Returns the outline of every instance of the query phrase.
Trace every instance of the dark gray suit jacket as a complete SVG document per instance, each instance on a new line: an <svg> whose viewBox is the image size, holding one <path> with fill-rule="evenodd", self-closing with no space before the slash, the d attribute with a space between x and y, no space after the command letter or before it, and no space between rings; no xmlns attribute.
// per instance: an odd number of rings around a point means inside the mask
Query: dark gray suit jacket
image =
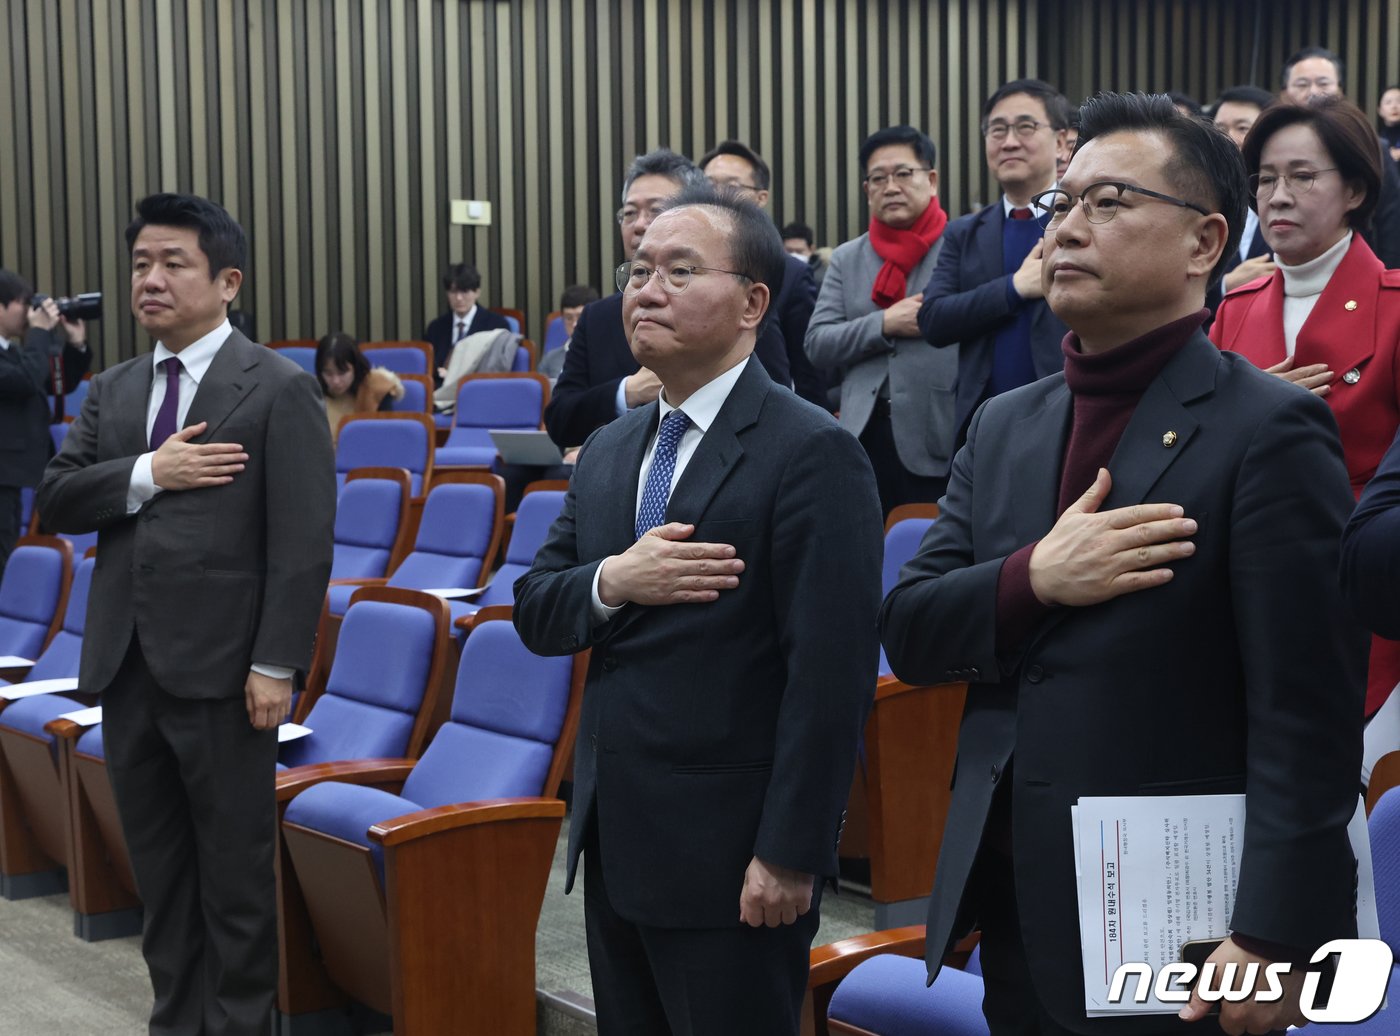
<svg viewBox="0 0 1400 1036"><path fill-rule="evenodd" d="M639 469L659 417L656 403L631 411L591 435L581 454L561 515L527 573L516 584L515 622L531 651L560 654L593 648L578 737L569 860L570 885L580 850L596 824L609 899L628 920L660 927L709 928L735 926L745 869L753 856L815 875L835 875L837 841L865 717L873 698L878 660L875 631L882 557L881 515L873 475L861 446L826 413L774 383L752 358L673 489L665 519L696 524L692 540L733 544L747 566L737 586L712 603L650 607L630 604L600 626L593 622L591 588L598 562L633 545Z"/></svg>
<svg viewBox="0 0 1400 1036"><path fill-rule="evenodd" d="M953 792L930 903L927 946L930 972L936 974L946 947L975 923L976 904L964 898L996 786L1011 760L1015 883L1028 961L1037 994L1058 1023L1078 1032L1162 1032L1172 1019L1085 1019L1070 808L1082 795L1246 793L1247 823L1232 929L1262 940L1311 951L1330 938L1353 935L1355 865L1345 829L1356 807L1368 637L1343 608L1336 577L1340 537L1353 501L1334 418L1323 401L1215 347L1198 332L1146 390L1108 466L1114 485L1101 510L1148 502L1178 503L1198 524L1195 555L1175 564L1172 582L1090 607L1058 608L1046 615L1020 645L997 644L997 583L1004 560L1046 534L1056 521L1061 462L1071 424L1072 398L1061 374L995 397L979 409L955 461L941 515L883 605L883 639L893 672L912 684L970 680L960 734Z"/></svg>
<svg viewBox="0 0 1400 1036"><path fill-rule="evenodd" d="M168 693L187 698L241 697L253 661L306 671L330 569L336 492L332 449L317 381L293 363L233 331L216 353L189 408L185 426L207 421L210 426L195 442L237 442L250 454L245 470L225 486L159 493L132 516L126 513L126 499L134 461L147 450L146 416L152 381L152 357L142 355L95 376L81 412L39 486L36 503L48 526L64 533L100 532L79 676L83 688L96 692L108 686L121 664L135 629L151 673Z"/></svg>

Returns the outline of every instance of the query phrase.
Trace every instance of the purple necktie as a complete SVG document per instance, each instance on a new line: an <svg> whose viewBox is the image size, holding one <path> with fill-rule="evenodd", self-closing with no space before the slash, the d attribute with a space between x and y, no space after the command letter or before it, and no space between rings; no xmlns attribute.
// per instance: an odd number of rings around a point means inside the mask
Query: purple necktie
<svg viewBox="0 0 1400 1036"><path fill-rule="evenodd" d="M150 437L150 450L158 449L168 438L176 433L177 429L181 364L178 358L171 358L163 361L167 380L165 394L152 426Z"/></svg>

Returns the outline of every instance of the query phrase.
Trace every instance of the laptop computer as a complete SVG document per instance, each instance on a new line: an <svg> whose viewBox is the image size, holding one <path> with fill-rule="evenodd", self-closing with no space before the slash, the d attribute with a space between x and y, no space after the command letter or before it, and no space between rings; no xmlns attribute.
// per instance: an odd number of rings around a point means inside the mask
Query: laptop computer
<svg viewBox="0 0 1400 1036"><path fill-rule="evenodd" d="M524 430L490 429L489 433L502 459L509 464L549 466L561 464L564 456L558 447L544 430Z"/></svg>

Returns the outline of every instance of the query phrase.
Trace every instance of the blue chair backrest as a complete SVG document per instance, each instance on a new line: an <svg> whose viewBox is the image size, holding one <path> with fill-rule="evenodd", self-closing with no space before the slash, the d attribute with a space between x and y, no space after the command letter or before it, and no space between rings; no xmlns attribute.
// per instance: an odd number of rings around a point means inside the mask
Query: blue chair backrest
<svg viewBox="0 0 1400 1036"><path fill-rule="evenodd" d="M316 349L312 347L300 346L289 346L275 350L279 355L296 363L303 369L314 376L316 375L315 363Z"/></svg>
<svg viewBox="0 0 1400 1036"><path fill-rule="evenodd" d="M563 316L555 316L547 325L543 345L543 352L547 353L552 350L563 346L568 337L565 328Z"/></svg>
<svg viewBox="0 0 1400 1036"><path fill-rule="evenodd" d="M510 371L514 373L530 372L531 357L528 349L522 345L517 347Z"/></svg>
<svg viewBox="0 0 1400 1036"><path fill-rule="evenodd" d="M1371 843L1373 869L1380 934L1400 963L1400 788L1393 788L1381 796L1374 806L1368 820L1368 832ZM1389 1009L1393 1011L1400 1010L1400 1005L1392 1002Z"/></svg>
<svg viewBox="0 0 1400 1036"><path fill-rule="evenodd" d="M372 367L379 366L398 373L428 374L427 359L422 349L406 347L379 347L362 349L362 353Z"/></svg>
<svg viewBox="0 0 1400 1036"><path fill-rule="evenodd" d="M85 378L79 380L66 395L65 402L65 414L76 417L80 411L83 403L87 396L90 385L90 379Z"/></svg>
<svg viewBox="0 0 1400 1036"><path fill-rule="evenodd" d="M571 656L540 657L526 649L510 621L490 621L478 626L465 641L459 665L450 721L443 725L405 783L402 796L423 807L501 797L541 794L568 706L572 667Z"/></svg>
<svg viewBox="0 0 1400 1036"><path fill-rule="evenodd" d="M304 722L314 733L281 746L280 761L288 766L335 760L404 756L426 691L436 632L433 616L421 608L378 601L358 601L348 608L337 641L335 655L324 693L318 698Z"/></svg>
<svg viewBox="0 0 1400 1036"><path fill-rule="evenodd" d="M517 335L521 334L521 329L519 321L515 316L503 314L502 315L511 331Z"/></svg>
<svg viewBox="0 0 1400 1036"><path fill-rule="evenodd" d="M5 566L0 584L0 655L13 655L36 660L44 647L44 641L58 606L64 573L64 558L56 549L36 545L23 545L14 549Z"/></svg>
<svg viewBox="0 0 1400 1036"><path fill-rule="evenodd" d="M399 484L387 479L361 478L346 482L339 495L334 530L332 579L380 577L385 576L393 546L398 535L401 512L401 489Z"/></svg>
<svg viewBox="0 0 1400 1036"><path fill-rule="evenodd" d="M907 518L896 523L886 534L882 578L882 593L887 596L898 580L900 571L904 564L913 558L925 534L936 519L922 518Z"/></svg>
<svg viewBox="0 0 1400 1036"><path fill-rule="evenodd" d="M423 425L414 419L395 420L348 420L341 429L336 451L336 468L338 482L343 485L348 472L359 467L393 467L409 470L412 494L416 496L422 493L422 480L433 446Z"/></svg>
<svg viewBox="0 0 1400 1036"><path fill-rule="evenodd" d="M410 412L429 413L429 405L426 386L421 382L414 380L404 380L403 384L404 392L400 399L390 401L389 409L394 412Z"/></svg>
<svg viewBox="0 0 1400 1036"><path fill-rule="evenodd" d="M523 495L517 509L513 531L506 551L504 564L496 571L487 590L472 602L481 607L492 605L513 605L513 583L530 568L535 555L546 539L549 530L562 509L565 493L557 490L542 490Z"/></svg>
<svg viewBox="0 0 1400 1036"><path fill-rule="evenodd" d="M541 383L533 377L525 378L501 378L465 379L459 389L456 402L456 424L454 429L468 427L484 429L515 429L530 430L539 428L543 399L543 389Z"/></svg>
<svg viewBox="0 0 1400 1036"><path fill-rule="evenodd" d="M20 492L21 516L20 533L23 534L29 527L32 515L34 495L34 489L30 487L22 487Z"/></svg>
<svg viewBox="0 0 1400 1036"><path fill-rule="evenodd" d="M95 558L86 558L78 563L73 576L62 626L44 650L27 676L28 680L34 681L78 676L90 585L95 562Z"/></svg>
<svg viewBox="0 0 1400 1036"><path fill-rule="evenodd" d="M437 486L430 492L425 503L413 551L398 566L389 581L391 586L425 589L437 587L472 587L478 585L484 558L493 536L496 511L496 495L488 485L473 483L446 483Z"/></svg>
<svg viewBox="0 0 1400 1036"><path fill-rule="evenodd" d="M66 421L49 425L50 434L55 453L61 449L72 423Z"/></svg>

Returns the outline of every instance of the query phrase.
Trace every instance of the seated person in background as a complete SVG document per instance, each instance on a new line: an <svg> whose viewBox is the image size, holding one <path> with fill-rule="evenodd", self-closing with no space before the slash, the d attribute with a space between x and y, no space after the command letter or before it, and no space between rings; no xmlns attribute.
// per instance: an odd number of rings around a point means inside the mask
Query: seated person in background
<svg viewBox="0 0 1400 1036"><path fill-rule="evenodd" d="M450 265L443 278L443 285L449 310L428 323L422 338L433 347L435 385L440 385L453 347L461 340L469 335L483 331L508 329L509 325L503 316L478 305L481 288L481 274L472 264L459 263Z"/></svg>
<svg viewBox="0 0 1400 1036"><path fill-rule="evenodd" d="M371 368L354 339L344 332L336 332L323 337L317 345L315 367L325 400L325 406L333 443L338 437L339 425L344 417L357 413L369 413L388 409L390 401L402 398L404 389L398 375L384 368Z"/></svg>
<svg viewBox="0 0 1400 1036"><path fill-rule="evenodd" d="M546 352L539 362L538 371L548 377L552 385L560 375L575 328L585 305L599 299L599 291L590 285L577 284L567 287L561 295L559 306L564 324L566 339L562 347Z"/></svg>

